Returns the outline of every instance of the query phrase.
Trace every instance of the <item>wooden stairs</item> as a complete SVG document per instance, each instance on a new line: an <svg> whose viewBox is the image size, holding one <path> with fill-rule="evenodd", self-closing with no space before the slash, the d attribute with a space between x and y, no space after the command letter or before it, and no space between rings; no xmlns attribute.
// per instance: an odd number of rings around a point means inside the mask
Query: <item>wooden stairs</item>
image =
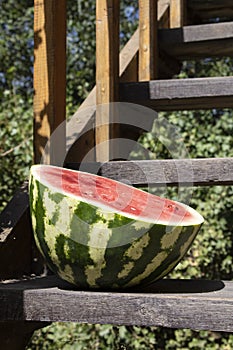
<svg viewBox="0 0 233 350"><path fill-rule="evenodd" d="M84 158L90 163L85 165L91 171L98 169L99 174L118 180L128 179L131 184L141 186L149 184L178 186L179 182L177 168L182 169L183 184L190 185L190 180L186 170L193 169L192 185L212 186L217 185L233 185L233 158L211 159L190 159L142 161L118 161L113 158L109 144L104 152L96 152L87 157L93 147L114 137L124 137L136 140L143 131L138 127L129 126L109 127L110 121L108 113L100 113L98 106L118 101L137 104L151 108L157 111L223 108L233 108L233 76L180 79L173 78L179 71L183 60L217 57L233 57L233 3L229 0L191 0L187 1L177 0L139 0L140 14L139 28L122 50L118 65L119 47L116 40L109 40L118 36L119 24L117 20L119 11L118 1L98 0L97 5L97 61L96 86L75 114L76 128L68 127L65 141L60 143L69 151L65 161L66 166L78 167ZM162 280L147 288L121 292L101 292L73 291L71 287L54 276L33 277L23 278L23 276L39 275L41 271L41 261L33 244L28 207L28 198L27 191L24 186L15 196L0 216L0 277L4 280L0 285L0 339L3 344L8 344L7 349L23 349L33 329L42 327L49 322L63 321L173 327L233 332L233 282L227 281L168 280ZM51 14L51 28L44 29L46 40L47 50L51 50L51 55L43 56L45 48L41 45L35 55L35 119L40 128L35 127L35 161L40 162L41 150L52 133L65 117L65 43L65 1L61 0L58 5L55 0L48 2L42 0L43 6L35 6L35 30L40 28L46 15ZM43 82L45 88L38 93L41 88L38 77L42 72L48 76L48 81ZM101 39L101 33L106 29L108 24L110 38ZM10 340L13 333L21 341ZM48 107L45 112L43 103L48 99ZM47 118L37 119L47 113ZM59 109L59 120L55 118ZM51 70L45 70L49 64ZM96 120L95 132L93 126ZM57 60L58 54L61 60ZM56 48L54 43L56 37Z"/></svg>

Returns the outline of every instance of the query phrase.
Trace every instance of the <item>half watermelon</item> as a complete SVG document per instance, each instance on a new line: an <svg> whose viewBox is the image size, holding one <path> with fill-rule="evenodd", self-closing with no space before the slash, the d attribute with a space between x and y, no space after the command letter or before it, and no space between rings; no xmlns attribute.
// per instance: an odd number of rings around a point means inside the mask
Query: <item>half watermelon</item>
<svg viewBox="0 0 233 350"><path fill-rule="evenodd" d="M168 274L178 263L187 251L200 228L203 222L203 217L193 209L181 203L162 198L125 184L106 178L83 172L45 165L35 165L31 167L29 188L32 223L37 245L51 269L65 280L82 288L121 288L130 287L140 284L148 284Z"/></svg>

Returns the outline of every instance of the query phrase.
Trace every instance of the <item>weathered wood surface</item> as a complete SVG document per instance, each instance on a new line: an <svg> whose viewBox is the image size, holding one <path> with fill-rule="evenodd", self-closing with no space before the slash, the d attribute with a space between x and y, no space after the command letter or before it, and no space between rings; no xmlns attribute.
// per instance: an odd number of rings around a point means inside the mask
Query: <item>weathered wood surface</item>
<svg viewBox="0 0 233 350"><path fill-rule="evenodd" d="M230 107L233 107L233 77L221 77L219 78L216 77L212 78L201 78L183 79L161 80L157 80L148 82L126 83L121 84L120 93L121 101L136 103L141 104L158 110L182 110L205 109Z"/></svg>
<svg viewBox="0 0 233 350"><path fill-rule="evenodd" d="M109 162L103 164L99 163L82 163L82 170L93 173L120 181L129 183L136 186L145 186L148 184L154 184L158 186L168 185L171 186L198 186L202 185L206 186L213 185L233 185L233 158L227 158L180 159L158 160L119 161ZM68 167L74 169L79 169L79 164L67 164Z"/></svg>
<svg viewBox="0 0 233 350"><path fill-rule="evenodd" d="M166 185L184 185L188 186L197 185L233 185L233 158L207 158L205 159L183 159L138 161L114 162L103 164L100 171L101 175L121 181L127 179L131 184L143 186L147 184Z"/></svg>
<svg viewBox="0 0 233 350"><path fill-rule="evenodd" d="M233 282L222 281L190 280L174 280L164 279L143 289L135 288L131 290L114 292L108 291L80 291L55 277L51 276L23 282L14 282L0 285L0 321L68 321L86 323L117 324L148 326L160 326L176 328L182 328L203 329L215 331L233 331Z"/></svg>
<svg viewBox="0 0 233 350"><path fill-rule="evenodd" d="M40 163L43 155L43 162L54 164L59 164L65 151L65 128L66 108L66 15L66 1L62 0L58 1L54 0L35 0L34 7L34 67L34 159L35 163ZM59 130L59 136L54 140L49 139L56 128L60 125L62 125ZM48 146L45 151L46 144Z"/></svg>
<svg viewBox="0 0 233 350"><path fill-rule="evenodd" d="M182 27L185 23L185 14L186 0L170 0L170 28Z"/></svg>
<svg viewBox="0 0 233 350"><path fill-rule="evenodd" d="M158 32L157 9L157 0L140 0L139 3L139 81L145 81L155 79L158 77L158 67L159 63L158 58Z"/></svg>
<svg viewBox="0 0 233 350"><path fill-rule="evenodd" d="M160 29L158 34L159 36L159 44L160 50L162 50L171 56L182 60L186 59L221 56L219 57L228 56L233 56L233 22L227 22L223 23L217 23L200 25L186 26L181 28L167 29Z"/></svg>
<svg viewBox="0 0 233 350"><path fill-rule="evenodd" d="M115 157L115 153L116 147L112 148L110 140L119 136L119 131L116 123L117 119L115 111L113 106L108 104L118 101L119 77L119 11L120 5L119 0L97 0L96 5L96 101L97 105L96 114L95 132L96 148L96 157L97 161L106 161Z"/></svg>
<svg viewBox="0 0 233 350"><path fill-rule="evenodd" d="M170 0L158 0L158 9L157 7L158 15L158 24L160 28L169 28L170 16Z"/></svg>

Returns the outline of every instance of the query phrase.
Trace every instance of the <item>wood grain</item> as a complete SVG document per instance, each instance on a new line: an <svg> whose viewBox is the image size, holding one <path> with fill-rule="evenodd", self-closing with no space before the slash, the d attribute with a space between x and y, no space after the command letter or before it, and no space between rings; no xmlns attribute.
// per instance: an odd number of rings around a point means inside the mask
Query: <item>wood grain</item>
<svg viewBox="0 0 233 350"><path fill-rule="evenodd" d="M149 80L156 79L158 75L158 42L157 35L158 31L157 10L157 0L139 0L139 81L145 81Z"/></svg>
<svg viewBox="0 0 233 350"><path fill-rule="evenodd" d="M35 163L40 163L43 155L43 162L50 164L60 164L60 159L64 159L65 145L65 124L62 122L65 121L66 101L66 6L66 1L62 0L58 1L54 0L35 0L34 7L34 40L35 44L34 49L34 121L34 159ZM59 125L62 125L59 130L59 135L53 142L50 138ZM45 150L46 145L49 147Z"/></svg>
<svg viewBox="0 0 233 350"><path fill-rule="evenodd" d="M129 183L136 186L145 186L148 184L154 184L158 186L162 186L166 185L173 186L193 186L228 185L233 185L233 158L214 158L192 159L150 160L124 161L117 161L105 163L82 163L82 170L92 173L97 173L102 176ZM67 164L68 167L72 169L79 169L79 164Z"/></svg>
<svg viewBox="0 0 233 350"><path fill-rule="evenodd" d="M219 78L215 77L213 78L201 78L183 79L157 80L148 82L128 83L121 84L120 93L121 101L130 102L145 105L158 110L185 110L233 107L233 77L221 77Z"/></svg>
<svg viewBox="0 0 233 350"><path fill-rule="evenodd" d="M159 326L179 328L205 329L215 331L233 331L233 282L223 281L189 280L162 280L145 288L135 288L131 290L114 292L108 291L86 291L76 290L71 286L55 277L51 276L30 281L9 283L0 285L0 321L55 321L87 323L114 324L118 325Z"/></svg>
<svg viewBox="0 0 233 350"><path fill-rule="evenodd" d="M171 56L181 60L195 58L232 56L233 54L233 22L226 22L224 23L217 23L201 25L187 26L182 28L168 29L160 29L158 34L159 36L159 48Z"/></svg>
<svg viewBox="0 0 233 350"><path fill-rule="evenodd" d="M118 101L119 61L119 6L120 8L119 0L97 0L96 5L96 101L97 105L96 114L96 130L95 134L96 146L96 159L99 161L106 161L115 157L115 148L111 147L111 139L118 137L119 131L116 124L117 118L115 110L113 106L109 105L112 102Z"/></svg>
<svg viewBox="0 0 233 350"><path fill-rule="evenodd" d="M185 7L186 1L184 0L170 0L170 28L182 27L185 23Z"/></svg>

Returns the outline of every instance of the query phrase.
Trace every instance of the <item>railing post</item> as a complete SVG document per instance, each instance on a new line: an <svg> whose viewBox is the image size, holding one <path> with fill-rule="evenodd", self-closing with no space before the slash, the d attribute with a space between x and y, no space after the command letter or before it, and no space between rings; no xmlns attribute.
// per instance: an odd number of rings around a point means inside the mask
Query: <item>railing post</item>
<svg viewBox="0 0 233 350"><path fill-rule="evenodd" d="M158 74L158 48L157 33L158 29L157 12L157 0L139 0L139 81L147 81L152 80L157 78Z"/></svg>
<svg viewBox="0 0 233 350"><path fill-rule="evenodd" d="M45 155L44 150L53 132L61 123L65 121L66 99L66 0L34 0L34 40L35 44L34 55L34 146L34 159L35 163L40 163L43 155L43 162L50 164L56 164L58 159L62 159L65 152L65 126L59 129L59 133L57 139L50 143Z"/></svg>
<svg viewBox="0 0 233 350"><path fill-rule="evenodd" d="M114 105L110 104L118 100L119 78L119 14L120 0L97 0L96 3L96 102L97 106L96 113L96 161L104 162L114 158L116 153L116 150L112 148L110 140L118 136L118 125L113 123L116 119L116 114L114 110Z"/></svg>
<svg viewBox="0 0 233 350"><path fill-rule="evenodd" d="M187 1L183 0L170 0L170 28L182 27L185 23L185 2Z"/></svg>

